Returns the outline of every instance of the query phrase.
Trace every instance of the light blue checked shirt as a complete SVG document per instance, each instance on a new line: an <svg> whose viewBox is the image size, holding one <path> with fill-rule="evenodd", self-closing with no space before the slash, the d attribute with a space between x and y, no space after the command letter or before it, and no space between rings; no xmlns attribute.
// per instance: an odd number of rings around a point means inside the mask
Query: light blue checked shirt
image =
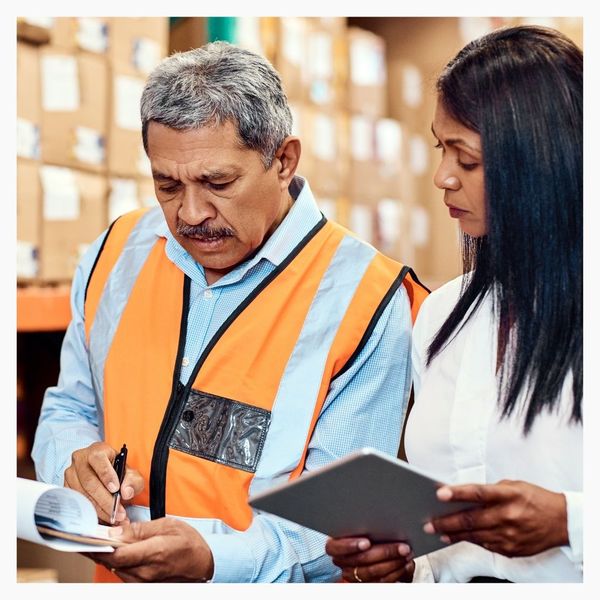
<svg viewBox="0 0 600 600"><path fill-rule="evenodd" d="M352 366L332 383L311 439L306 459L306 471L312 471L363 446L370 446L392 455L396 455L410 387L410 340L411 330L410 305L404 286L400 287L380 318L369 339ZM169 259L191 278L191 288L187 338L181 376L182 384L187 381L197 360L214 333L251 291L281 263L320 219L321 215L307 182L297 177L290 189L296 200L287 216L254 257L237 267L210 286L206 283L203 268L175 241L164 221L155 233L167 239L166 252ZM98 422L84 333L84 294L89 275L106 232L93 243L80 263L73 280L71 301L72 319L65 336L61 353L61 369L58 384L46 390L32 453L38 480L63 486L63 472L70 465L72 452L99 440ZM214 556L214 582L324 582L339 579L340 571L323 551L327 536L266 514L257 514L247 531L203 535Z"/></svg>

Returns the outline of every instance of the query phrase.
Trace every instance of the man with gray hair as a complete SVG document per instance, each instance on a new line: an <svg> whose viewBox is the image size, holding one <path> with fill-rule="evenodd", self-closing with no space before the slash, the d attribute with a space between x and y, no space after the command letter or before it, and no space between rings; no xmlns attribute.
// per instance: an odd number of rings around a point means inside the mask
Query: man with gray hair
<svg viewBox="0 0 600 600"><path fill-rule="evenodd" d="M292 118L278 74L264 58L226 43L218 42L165 59L148 78L141 101L142 137L151 164L158 206L123 215L93 244L79 266L72 285L72 321L64 338L59 383L46 391L32 455L38 479L78 490L92 501L102 522L118 524L113 534L130 543L110 553L88 555L97 562L96 581L324 582L339 579L340 572L324 552L325 536L268 514L253 513L247 502L249 495L324 465L360 447L371 446L395 456L410 385L409 350L411 321L425 292L408 269L381 254L320 214L307 181L296 175L301 149L300 140L291 134ZM126 474L121 484L112 466L117 451L125 441L128 450Z"/></svg>

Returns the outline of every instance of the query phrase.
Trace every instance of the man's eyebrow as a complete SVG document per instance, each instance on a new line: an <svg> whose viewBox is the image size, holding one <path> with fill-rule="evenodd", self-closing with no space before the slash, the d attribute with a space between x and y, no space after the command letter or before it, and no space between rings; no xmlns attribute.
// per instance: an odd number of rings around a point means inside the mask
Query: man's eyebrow
<svg viewBox="0 0 600 600"><path fill-rule="evenodd" d="M449 138L444 140L443 140L446 145L451 146L461 145L478 154L481 154L481 150L473 146L467 142L462 138ZM431 130L435 138L439 140L439 138L435 132L432 123Z"/></svg>
<svg viewBox="0 0 600 600"><path fill-rule="evenodd" d="M152 172L152 176L154 180L159 181L178 181L178 180L174 178L159 171L153 169Z"/></svg>
<svg viewBox="0 0 600 600"><path fill-rule="evenodd" d="M210 180L221 179L230 177L235 174L233 170L229 169L216 169L208 170L203 172L197 179Z"/></svg>

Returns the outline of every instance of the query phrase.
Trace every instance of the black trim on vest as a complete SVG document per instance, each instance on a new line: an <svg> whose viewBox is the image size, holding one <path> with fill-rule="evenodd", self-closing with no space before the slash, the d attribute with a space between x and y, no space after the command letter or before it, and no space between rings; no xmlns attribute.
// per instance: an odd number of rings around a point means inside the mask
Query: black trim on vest
<svg viewBox="0 0 600 600"><path fill-rule="evenodd" d="M109 236L111 232L113 227L120 217L119 217L113 221L109 227L102 243L99 250L94 262L87 281L84 294L84 303L86 302L88 289L94 272Z"/></svg>
<svg viewBox="0 0 600 600"><path fill-rule="evenodd" d="M407 274L411 271L410 267L404 266L397 277L393 282L375 312L356 349L338 373L333 376L331 381L335 380L349 369L355 361L362 350L368 341L383 312L402 283Z"/></svg>
<svg viewBox="0 0 600 600"><path fill-rule="evenodd" d="M151 469L149 481L149 491L151 519L165 517L165 496L166 466L168 458L168 441L170 437L170 427L165 427L174 420L173 414L177 412L179 401L178 389L181 370L181 363L185 349L188 319L191 279L185 274L183 289L182 315L181 319L178 349L175 365L172 384L172 390L159 432L154 446L151 464Z"/></svg>
<svg viewBox="0 0 600 600"><path fill-rule="evenodd" d="M212 350L226 331L237 318L258 296L296 257L302 250L323 227L328 220L324 217L312 228L280 265L275 268L242 302L226 320L212 337L199 358L183 390L177 391L181 369L181 361L185 347L187 328L187 314L189 306L189 287L184 293L184 307L180 329L179 346L171 396L155 443L151 464L150 483L150 510L152 519L160 518L165 516L166 499L166 480L169 451L169 442L181 418L181 413L185 407L188 396L199 371Z"/></svg>
<svg viewBox="0 0 600 600"><path fill-rule="evenodd" d="M409 273L414 281L423 288L429 293L431 293L431 290L420 281L416 275L412 268L409 268Z"/></svg>

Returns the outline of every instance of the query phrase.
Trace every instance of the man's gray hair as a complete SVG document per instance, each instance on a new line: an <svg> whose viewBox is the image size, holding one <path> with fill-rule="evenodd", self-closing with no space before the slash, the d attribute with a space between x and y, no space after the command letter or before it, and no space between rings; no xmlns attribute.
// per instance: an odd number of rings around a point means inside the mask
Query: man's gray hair
<svg viewBox="0 0 600 600"><path fill-rule="evenodd" d="M181 53L176 53L162 60L149 76L144 88L141 100L142 135L144 147L148 152L147 138L148 124L153 121L177 130L184 130L222 124L229 121L236 125L240 139L245 147L258 151L266 168L271 166L275 153L285 138L292 133L292 117L279 75L266 59L254 53L225 42L212 42L202 47Z"/></svg>

